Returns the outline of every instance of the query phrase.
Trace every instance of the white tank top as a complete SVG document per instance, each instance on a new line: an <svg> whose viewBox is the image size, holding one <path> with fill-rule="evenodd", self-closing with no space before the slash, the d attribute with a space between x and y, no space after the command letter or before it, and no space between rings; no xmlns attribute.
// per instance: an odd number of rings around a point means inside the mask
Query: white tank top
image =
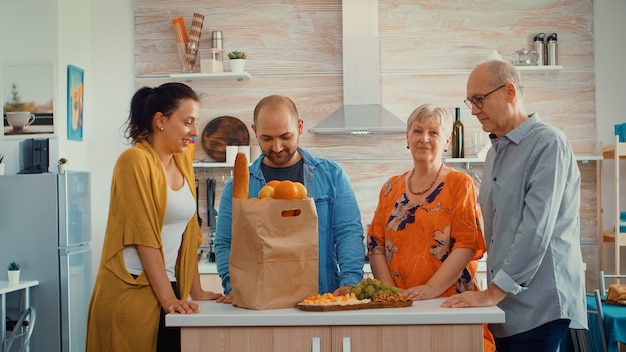
<svg viewBox="0 0 626 352"><path fill-rule="evenodd" d="M168 188L166 211L161 235L165 264L167 275L170 281L176 281L175 274L175 267L180 246L182 242L182 235L188 223L195 213L196 207L194 198L185 180L184 181L183 187L176 191ZM123 253L125 265L130 274L140 275L143 270L143 266L140 259L136 246L129 246L124 248Z"/></svg>

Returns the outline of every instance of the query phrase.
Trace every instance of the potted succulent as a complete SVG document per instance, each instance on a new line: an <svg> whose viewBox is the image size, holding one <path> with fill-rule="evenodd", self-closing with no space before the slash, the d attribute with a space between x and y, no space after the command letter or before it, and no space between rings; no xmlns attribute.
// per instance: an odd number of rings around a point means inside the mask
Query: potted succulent
<svg viewBox="0 0 626 352"><path fill-rule="evenodd" d="M60 158L58 161L58 172L59 174L63 174L67 165L69 162L69 160L65 158Z"/></svg>
<svg viewBox="0 0 626 352"><path fill-rule="evenodd" d="M2 154L0 154L0 175L4 175L5 171L5 164L3 164L4 155Z"/></svg>
<svg viewBox="0 0 626 352"><path fill-rule="evenodd" d="M230 61L231 72L244 72L246 57L247 59L247 55L245 52L241 51L233 51L228 54Z"/></svg>
<svg viewBox="0 0 626 352"><path fill-rule="evenodd" d="M20 266L19 264L15 262L11 262L8 267L7 269L9 285L11 286L19 284L20 270Z"/></svg>

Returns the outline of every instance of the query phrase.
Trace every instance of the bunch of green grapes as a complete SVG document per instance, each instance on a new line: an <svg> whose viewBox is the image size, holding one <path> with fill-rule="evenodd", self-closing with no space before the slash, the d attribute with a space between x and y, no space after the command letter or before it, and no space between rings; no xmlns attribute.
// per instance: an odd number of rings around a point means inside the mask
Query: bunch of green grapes
<svg viewBox="0 0 626 352"><path fill-rule="evenodd" d="M347 293L354 293L357 299L373 299L381 295L386 294L397 294L398 291L396 287L392 287L387 283L376 279L370 278L364 278L363 280L351 288Z"/></svg>

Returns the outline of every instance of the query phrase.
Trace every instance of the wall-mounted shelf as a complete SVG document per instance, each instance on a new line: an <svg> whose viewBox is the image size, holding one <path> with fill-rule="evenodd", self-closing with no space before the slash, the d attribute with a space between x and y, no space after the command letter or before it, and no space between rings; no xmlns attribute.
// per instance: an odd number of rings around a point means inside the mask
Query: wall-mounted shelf
<svg viewBox="0 0 626 352"><path fill-rule="evenodd" d="M550 73L557 73L565 68L561 65L543 65L541 66L516 66L519 71L523 73L537 73L546 76Z"/></svg>
<svg viewBox="0 0 626 352"><path fill-rule="evenodd" d="M168 78L173 80L189 82L195 81L206 80L223 80L234 79L238 81L248 80L252 78L250 74L246 72L222 72L218 73L187 73L165 74L143 75L137 76L137 78Z"/></svg>
<svg viewBox="0 0 626 352"><path fill-rule="evenodd" d="M412 74L423 75L433 75L452 74L465 75L469 74L473 69L421 69L399 70L385 70L381 71L381 75L386 76L408 75ZM523 74L543 74L556 73L560 71L565 71L571 73L581 73L594 72L594 68L579 68L567 69L561 65L549 66L545 65L543 66L514 66Z"/></svg>
<svg viewBox="0 0 626 352"><path fill-rule="evenodd" d="M485 161L486 151L483 156L482 151L480 156L469 157L463 158L452 158L450 157L444 158L444 162L452 164L453 163L466 163L466 169L469 169L471 167L468 165L475 163L482 163ZM588 161L601 160L603 159L602 155L575 155L575 160L583 163L587 163Z"/></svg>
<svg viewBox="0 0 626 352"><path fill-rule="evenodd" d="M193 167L196 168L233 168L234 166L233 164L224 162L220 162L209 160L196 160L198 161L193 161Z"/></svg>

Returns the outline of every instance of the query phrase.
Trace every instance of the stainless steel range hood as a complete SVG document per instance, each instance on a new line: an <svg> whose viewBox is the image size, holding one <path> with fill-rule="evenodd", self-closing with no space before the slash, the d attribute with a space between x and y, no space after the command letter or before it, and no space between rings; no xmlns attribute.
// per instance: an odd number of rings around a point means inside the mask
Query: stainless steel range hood
<svg viewBox="0 0 626 352"><path fill-rule="evenodd" d="M406 122L398 118L381 105L379 40L378 35L378 0L343 0L342 5L343 37L343 106L338 109L308 131L312 133L323 134L356 134L379 133L404 133L406 129Z"/></svg>

